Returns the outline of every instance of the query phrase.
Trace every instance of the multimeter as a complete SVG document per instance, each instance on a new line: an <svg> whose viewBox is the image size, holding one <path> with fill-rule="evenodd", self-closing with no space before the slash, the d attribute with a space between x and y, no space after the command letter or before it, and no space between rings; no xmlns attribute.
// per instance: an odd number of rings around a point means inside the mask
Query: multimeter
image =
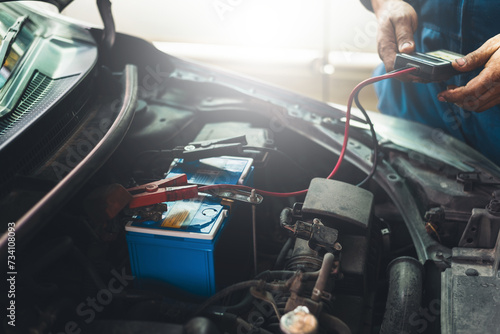
<svg viewBox="0 0 500 334"><path fill-rule="evenodd" d="M462 73L453 68L452 63L455 59L464 57L463 55L447 50L438 50L433 52L423 53L415 52L410 54L400 53L396 55L395 64L394 66L395 70L401 69L409 67L414 67L419 70L412 72L412 75L423 79L427 81L443 81L449 79L451 76Z"/></svg>

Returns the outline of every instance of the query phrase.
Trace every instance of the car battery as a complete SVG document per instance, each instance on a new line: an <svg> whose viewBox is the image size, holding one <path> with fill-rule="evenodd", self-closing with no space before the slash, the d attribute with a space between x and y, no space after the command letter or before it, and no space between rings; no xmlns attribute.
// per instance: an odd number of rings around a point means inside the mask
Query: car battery
<svg viewBox="0 0 500 334"><path fill-rule="evenodd" d="M216 292L215 255L218 241L231 217L230 208L221 199L207 195L201 195L196 198L167 203L167 210L158 221L136 219L127 223L125 228L132 271L136 287L165 293L186 292L194 296L208 297ZM231 157L217 157L188 162L177 161L166 177L170 177L180 174L186 174L189 183L201 185L224 184L241 184L250 185L252 181L253 167L251 158Z"/></svg>

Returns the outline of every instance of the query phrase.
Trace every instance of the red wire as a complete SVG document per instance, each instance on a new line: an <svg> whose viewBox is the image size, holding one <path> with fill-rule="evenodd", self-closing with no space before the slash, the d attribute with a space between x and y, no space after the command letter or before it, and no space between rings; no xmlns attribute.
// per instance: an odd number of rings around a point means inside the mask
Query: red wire
<svg viewBox="0 0 500 334"><path fill-rule="evenodd" d="M411 67L402 70L391 72L375 77L367 79L358 84L352 91L349 96L348 102L347 104L344 137L342 148L339 157L335 166L326 179L331 179L336 174L342 162L346 152L349 136L350 119L352 104L355 94L368 85L385 79L396 78L416 70L418 68ZM197 189L201 192L207 192L208 190L221 188L230 189L249 190L255 189L258 194L275 197L289 197L302 195L307 193L308 189L292 192L287 192L283 193L277 192L266 191L246 186L240 185L218 184L212 185L202 186Z"/></svg>
<svg viewBox="0 0 500 334"><path fill-rule="evenodd" d="M375 77L370 78L363 81L356 86L352 91L349 96L346 112L346 119L344 137L343 145L341 151L339 158L332 172L328 175L327 179L331 179L336 173L340 167L347 149L347 145L349 136L349 124L351 112L352 104L355 94L361 90L361 89L370 84L387 79L396 78L403 75L411 72L418 69L411 66L411 68L404 69L396 72L392 72L388 73Z"/></svg>
<svg viewBox="0 0 500 334"><path fill-rule="evenodd" d="M199 187L198 190L200 192L206 192L209 190L221 188L228 189L234 189L252 191L250 190L255 189L258 194L267 196L278 197L289 197L302 195L307 193L307 189L299 191L283 193L267 191L262 190L247 186L242 185L220 184L215 184L213 185L208 185Z"/></svg>

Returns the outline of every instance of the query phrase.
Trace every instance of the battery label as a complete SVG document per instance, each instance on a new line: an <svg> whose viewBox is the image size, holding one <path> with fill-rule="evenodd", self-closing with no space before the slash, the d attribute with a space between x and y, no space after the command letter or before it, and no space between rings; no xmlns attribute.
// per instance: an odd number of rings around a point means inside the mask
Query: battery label
<svg viewBox="0 0 500 334"><path fill-rule="evenodd" d="M177 228L181 228L186 221L189 215L189 211L187 210L179 210L176 212L171 214L163 220L161 226L164 227Z"/></svg>
<svg viewBox="0 0 500 334"><path fill-rule="evenodd" d="M180 201L175 203L167 213L166 217L161 224L162 227L177 228L188 228L193 217L189 217L196 213L199 209L201 205L201 201L186 200L188 201Z"/></svg>
<svg viewBox="0 0 500 334"><path fill-rule="evenodd" d="M220 173L219 171L209 170L198 170L197 173L192 175L188 180L189 183L194 184L214 184Z"/></svg>

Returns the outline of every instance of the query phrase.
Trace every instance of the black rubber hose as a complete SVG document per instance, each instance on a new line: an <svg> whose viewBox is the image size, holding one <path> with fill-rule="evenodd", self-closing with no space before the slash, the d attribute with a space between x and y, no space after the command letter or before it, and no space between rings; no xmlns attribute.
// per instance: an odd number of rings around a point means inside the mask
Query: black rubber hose
<svg viewBox="0 0 500 334"><path fill-rule="evenodd" d="M280 226L286 225L290 225L292 222L292 216L293 212L292 208L286 207L285 207L280 214Z"/></svg>
<svg viewBox="0 0 500 334"><path fill-rule="evenodd" d="M254 297L248 292L242 300L237 304L229 306L225 308L225 312L239 314L244 311L248 309L252 306L252 302L254 301Z"/></svg>
<svg viewBox="0 0 500 334"><path fill-rule="evenodd" d="M419 310L421 306L423 271L423 266L419 261L411 257L399 257L391 262L388 267L389 277L389 289L384 317L380 332L382 334L410 333L417 333L418 326L412 326L412 324L417 324L419 317Z"/></svg>
<svg viewBox="0 0 500 334"><path fill-rule="evenodd" d="M291 237L286 241L286 242L282 248L278 256L274 266L275 269L281 269L288 253L293 246L295 244L293 243L295 239Z"/></svg>
<svg viewBox="0 0 500 334"><path fill-rule="evenodd" d="M111 50L114 44L116 36L116 30L111 8L111 2L108 0L97 0L96 3L104 26L102 40L102 47L108 52Z"/></svg>
<svg viewBox="0 0 500 334"><path fill-rule="evenodd" d="M320 327L325 328L328 333L347 334L351 334L351 330L350 329L343 321L336 317L330 314L323 312L320 316L319 321Z"/></svg>

